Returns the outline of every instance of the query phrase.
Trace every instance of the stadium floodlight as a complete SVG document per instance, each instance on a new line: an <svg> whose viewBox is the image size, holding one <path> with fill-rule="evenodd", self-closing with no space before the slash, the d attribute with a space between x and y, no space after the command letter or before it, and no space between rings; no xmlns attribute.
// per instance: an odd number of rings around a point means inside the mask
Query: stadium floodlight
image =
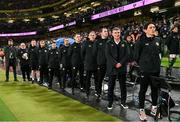
<svg viewBox="0 0 180 122"><path fill-rule="evenodd" d="M8 23L14 23L14 20L8 20Z"/></svg>
<svg viewBox="0 0 180 122"><path fill-rule="evenodd" d="M95 7L101 5L101 3L96 3L91 6Z"/></svg>
<svg viewBox="0 0 180 122"><path fill-rule="evenodd" d="M96 2L91 2L91 5L94 5L95 3Z"/></svg>
<svg viewBox="0 0 180 122"><path fill-rule="evenodd" d="M70 3L74 3L75 1L76 0L71 0Z"/></svg>
<svg viewBox="0 0 180 122"><path fill-rule="evenodd" d="M38 18L39 21L42 22L46 19L44 18Z"/></svg>
<svg viewBox="0 0 180 122"><path fill-rule="evenodd" d="M176 0L178 1L175 1L175 7L176 7L180 6L180 0Z"/></svg>
<svg viewBox="0 0 180 122"><path fill-rule="evenodd" d="M76 14L80 12L76 11L74 13Z"/></svg>
<svg viewBox="0 0 180 122"><path fill-rule="evenodd" d="M134 16L137 16L142 15L142 11L140 10L136 10L138 11L134 11Z"/></svg>
<svg viewBox="0 0 180 122"><path fill-rule="evenodd" d="M155 13L153 12L158 12L159 11L159 7L157 6L153 6L152 8L151 6L150 12Z"/></svg>
<svg viewBox="0 0 180 122"><path fill-rule="evenodd" d="M60 17L56 15L54 15L53 14L52 18L56 19Z"/></svg>
<svg viewBox="0 0 180 122"><path fill-rule="evenodd" d="M25 19L22 21L27 22L31 21L29 20L31 19Z"/></svg>
<svg viewBox="0 0 180 122"><path fill-rule="evenodd" d="M167 9L161 9L160 8L159 13L162 13L167 12Z"/></svg>

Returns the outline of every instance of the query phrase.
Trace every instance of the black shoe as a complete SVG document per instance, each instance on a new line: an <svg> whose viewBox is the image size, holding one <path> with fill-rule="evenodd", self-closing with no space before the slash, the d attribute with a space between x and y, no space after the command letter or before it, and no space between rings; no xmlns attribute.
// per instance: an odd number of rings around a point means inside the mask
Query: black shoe
<svg viewBox="0 0 180 122"><path fill-rule="evenodd" d="M39 81L41 82L38 82L41 87L43 84L43 82Z"/></svg>
<svg viewBox="0 0 180 122"><path fill-rule="evenodd" d="M9 79L6 79L5 82L9 82Z"/></svg>
<svg viewBox="0 0 180 122"><path fill-rule="evenodd" d="M26 80L27 79L23 79L24 83Z"/></svg>
<svg viewBox="0 0 180 122"><path fill-rule="evenodd" d="M74 89L72 89L72 95L74 95Z"/></svg>
<svg viewBox="0 0 180 122"><path fill-rule="evenodd" d="M100 99L101 99L101 95L99 93L97 98Z"/></svg>
<svg viewBox="0 0 180 122"><path fill-rule="evenodd" d="M87 100L89 100L89 95L86 95L85 98Z"/></svg>
<svg viewBox="0 0 180 122"><path fill-rule="evenodd" d="M14 79L14 81L19 81L16 79Z"/></svg>
<svg viewBox="0 0 180 122"><path fill-rule="evenodd" d="M65 92L65 89L63 87L62 92Z"/></svg>
<svg viewBox="0 0 180 122"><path fill-rule="evenodd" d="M36 81L32 80L32 84L34 84L34 82Z"/></svg>
<svg viewBox="0 0 180 122"><path fill-rule="evenodd" d="M120 104L122 108L127 109L128 109L128 106L124 103L122 103Z"/></svg>
<svg viewBox="0 0 180 122"><path fill-rule="evenodd" d="M108 110L112 110L113 107L111 103L109 103L107 107Z"/></svg>
<svg viewBox="0 0 180 122"><path fill-rule="evenodd" d="M99 94L98 97L96 99L97 102L100 102L101 100L101 96Z"/></svg>

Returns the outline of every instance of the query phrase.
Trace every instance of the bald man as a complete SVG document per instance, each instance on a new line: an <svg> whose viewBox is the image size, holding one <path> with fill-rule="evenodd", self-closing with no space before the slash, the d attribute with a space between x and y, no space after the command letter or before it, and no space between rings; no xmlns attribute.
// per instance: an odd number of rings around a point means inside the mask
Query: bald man
<svg viewBox="0 0 180 122"><path fill-rule="evenodd" d="M23 81L26 81L26 77L29 82L30 80L30 67L29 58L28 51L26 47L25 43L21 43L20 46L20 48L18 52L18 57L20 61L20 65L23 78Z"/></svg>

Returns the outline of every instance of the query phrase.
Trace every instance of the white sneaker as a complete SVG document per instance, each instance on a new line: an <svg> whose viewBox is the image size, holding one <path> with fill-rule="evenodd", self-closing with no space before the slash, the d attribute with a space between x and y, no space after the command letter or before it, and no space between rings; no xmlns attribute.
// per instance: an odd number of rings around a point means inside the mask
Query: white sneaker
<svg viewBox="0 0 180 122"><path fill-rule="evenodd" d="M48 84L47 83L43 83L43 86L48 87Z"/></svg>
<svg viewBox="0 0 180 122"><path fill-rule="evenodd" d="M140 109L139 115L139 119L142 121L147 121L147 117L143 108L141 111Z"/></svg>
<svg viewBox="0 0 180 122"><path fill-rule="evenodd" d="M125 108L123 109L128 109L128 106L124 103L123 105L121 102L120 106L121 104L121 107Z"/></svg>
<svg viewBox="0 0 180 122"><path fill-rule="evenodd" d="M152 106L151 111L151 115L156 116L157 110L157 106ZM160 112L157 117L160 118Z"/></svg>

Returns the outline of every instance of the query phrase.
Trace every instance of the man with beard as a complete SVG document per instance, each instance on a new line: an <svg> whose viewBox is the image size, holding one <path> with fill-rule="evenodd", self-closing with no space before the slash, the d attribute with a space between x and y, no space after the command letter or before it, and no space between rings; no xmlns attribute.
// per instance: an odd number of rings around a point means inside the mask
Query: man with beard
<svg viewBox="0 0 180 122"><path fill-rule="evenodd" d="M17 63L17 50L13 45L13 41L14 40L10 39L8 41L8 46L6 47L4 51L5 53L5 58L6 72L6 81L9 81L9 69L12 65L14 77L14 81L17 81L16 67Z"/></svg>

